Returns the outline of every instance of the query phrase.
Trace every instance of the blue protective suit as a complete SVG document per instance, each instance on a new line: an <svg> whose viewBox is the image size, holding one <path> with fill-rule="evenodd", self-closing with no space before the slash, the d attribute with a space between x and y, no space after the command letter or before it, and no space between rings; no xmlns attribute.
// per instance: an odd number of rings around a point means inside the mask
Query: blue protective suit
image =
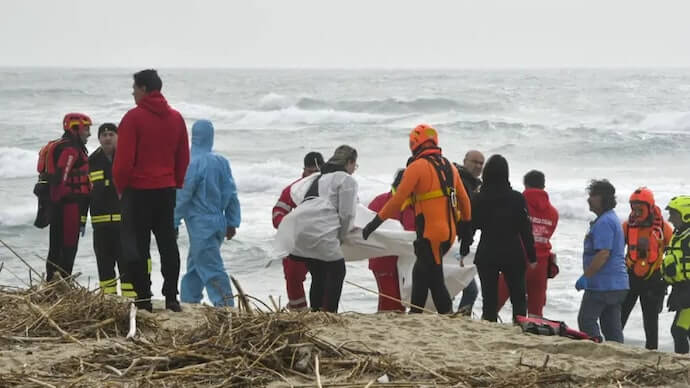
<svg viewBox="0 0 690 388"><path fill-rule="evenodd" d="M186 174L183 188L177 191L177 199L175 213L175 226L178 227L181 219L185 220L190 244L187 262L187 271L181 282L181 301L189 303L199 303L202 298L202 291L205 287L209 298L215 306L234 306L233 295L228 275L225 271L220 249L228 227L239 227L241 218L239 201L229 162L225 157L212 152L214 131L212 123L207 120L199 120L192 127L191 161Z"/></svg>

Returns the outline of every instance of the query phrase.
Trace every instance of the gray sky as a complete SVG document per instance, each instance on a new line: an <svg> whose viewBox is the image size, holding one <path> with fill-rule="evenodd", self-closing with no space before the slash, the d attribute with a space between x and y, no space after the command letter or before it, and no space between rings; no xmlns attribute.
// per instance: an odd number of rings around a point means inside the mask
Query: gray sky
<svg viewBox="0 0 690 388"><path fill-rule="evenodd" d="M498 1L372 0L315 1L283 0L201 0L195 1L165 0L2 0L0 6L0 66L41 66L172 67L243 67L266 66L293 67L386 67L639 66L690 66L690 24L688 17L690 2L684 1L543 0Z"/></svg>

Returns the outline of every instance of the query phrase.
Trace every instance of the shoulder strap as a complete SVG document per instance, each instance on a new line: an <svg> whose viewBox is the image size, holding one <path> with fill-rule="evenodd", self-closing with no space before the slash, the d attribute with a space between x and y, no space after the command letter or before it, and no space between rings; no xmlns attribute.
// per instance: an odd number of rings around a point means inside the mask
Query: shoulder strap
<svg viewBox="0 0 690 388"><path fill-rule="evenodd" d="M441 190L447 199L448 209L451 214L448 219L449 223L449 234L452 229L451 223L452 221L456 226L458 223L456 211L457 207L457 200L454 182L454 176L452 172L452 167L449 161L441 155L428 155L423 157L435 168L439 181ZM448 239L452 241L452 237Z"/></svg>
<svg viewBox="0 0 690 388"><path fill-rule="evenodd" d="M318 175L315 179L311 184L304 197L303 202L307 201L308 200L319 196L318 183L320 179L323 175Z"/></svg>

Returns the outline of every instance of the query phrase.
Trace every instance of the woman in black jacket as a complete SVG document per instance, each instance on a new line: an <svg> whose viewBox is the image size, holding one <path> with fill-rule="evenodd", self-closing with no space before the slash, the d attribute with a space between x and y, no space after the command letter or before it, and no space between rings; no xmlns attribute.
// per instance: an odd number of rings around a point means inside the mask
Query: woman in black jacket
<svg viewBox="0 0 690 388"><path fill-rule="evenodd" d="M497 296L499 272L503 273L510 292L513 309L513 318L517 315L527 316L525 283L526 261L529 260L531 266L536 265L536 256L532 231L525 200L522 194L512 189L509 180L509 172L507 160L500 155L494 155L487 161L482 175L483 183L480 191L472 202L472 220L473 232L478 229L482 231L480 241L477 249L475 263L477 267L481 283L483 302L483 310L482 319L497 322Z"/></svg>

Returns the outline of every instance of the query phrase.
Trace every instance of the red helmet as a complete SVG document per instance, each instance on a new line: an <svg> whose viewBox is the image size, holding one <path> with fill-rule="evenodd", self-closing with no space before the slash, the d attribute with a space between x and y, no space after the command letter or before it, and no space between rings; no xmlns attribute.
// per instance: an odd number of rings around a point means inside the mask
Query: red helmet
<svg viewBox="0 0 690 388"><path fill-rule="evenodd" d="M63 123L63 130L72 132L76 133L84 127L92 125L92 121L88 115L81 113L69 113L64 116Z"/></svg>
<svg viewBox="0 0 690 388"><path fill-rule="evenodd" d="M655 206L655 202L653 192L649 189L645 187L640 187L633 192L630 197L629 201L631 205L638 203L647 205L645 210L639 219L641 221L647 219L650 215Z"/></svg>
<svg viewBox="0 0 690 388"><path fill-rule="evenodd" d="M409 137L409 141L410 149L413 153L422 145L427 142L431 142L434 146L438 146L438 135L436 130L430 126L426 124L420 124L411 131Z"/></svg>

